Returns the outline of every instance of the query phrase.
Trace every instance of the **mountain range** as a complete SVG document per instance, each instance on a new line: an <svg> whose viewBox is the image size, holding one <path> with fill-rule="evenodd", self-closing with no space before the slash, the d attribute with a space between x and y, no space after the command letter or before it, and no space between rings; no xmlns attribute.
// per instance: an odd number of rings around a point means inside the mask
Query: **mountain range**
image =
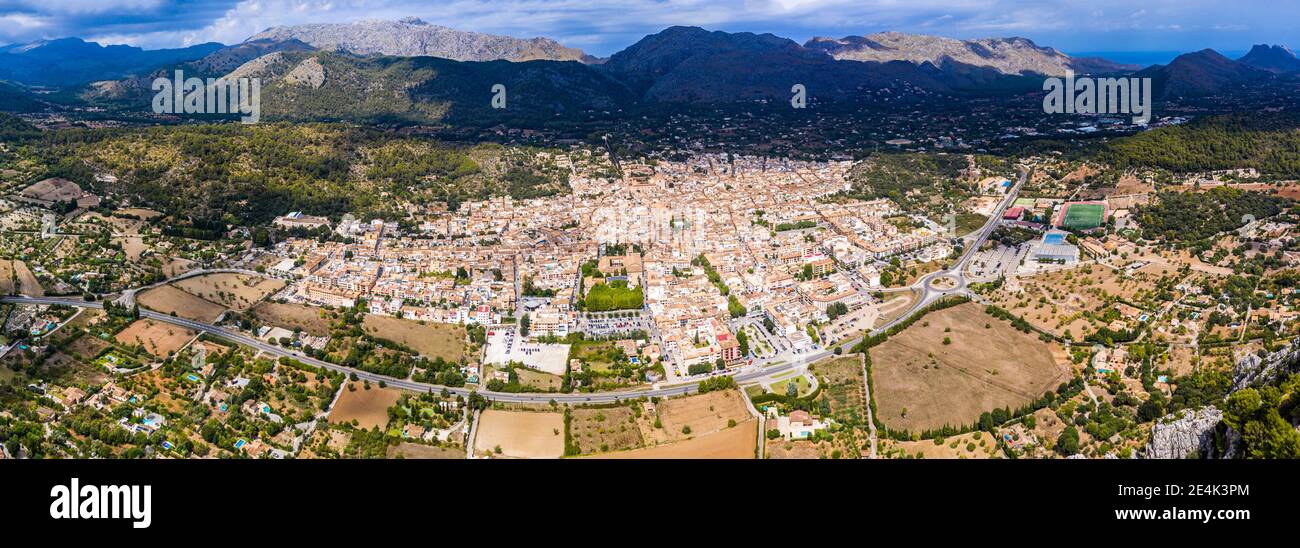
<svg viewBox="0 0 1300 548"><path fill-rule="evenodd" d="M1155 65L1134 73L1135 77L1151 77L1156 97L1167 99L1177 97L1198 97L1218 94L1239 86L1263 82L1274 78L1274 73L1253 66L1242 60L1234 61L1210 48L1178 56L1167 65Z"/></svg>
<svg viewBox="0 0 1300 548"><path fill-rule="evenodd" d="M992 68L1003 74L1018 75L1032 74L1058 76L1072 70L1078 73L1107 73L1130 72L1141 67L1116 63L1095 57L1073 58L1053 48L1039 46L1029 39L1017 37L968 40L893 32L886 32L863 36L850 36L838 39L816 37L803 44L806 48L822 51L840 60L875 61L906 61L916 64L929 63L938 67L953 63L975 67Z"/></svg>
<svg viewBox="0 0 1300 548"><path fill-rule="evenodd" d="M146 51L127 46L109 46L69 39L0 48L0 79L31 85L85 85L80 97L90 102L118 102L138 106L148 101L150 80L178 68L199 77L254 76L263 78L264 110L274 118L324 117L329 119L430 121L458 115L490 115L485 91L498 82L508 86L511 104L554 115L586 110L610 110L641 103L679 103L702 104L789 99L793 85L802 83L816 101L846 99L874 90L918 91L945 94L1026 92L1041 86L1041 76L1071 72L1151 77L1161 98L1214 95L1232 87L1295 77L1300 61L1285 47L1260 45L1236 61L1208 49L1182 55L1169 63L1140 69L1098 58L1076 58L1023 38L964 40L890 32L839 38L814 38L803 44L771 34L733 33L678 26L648 36L603 60L545 38L522 39L462 31L409 19L273 27L231 47L208 43L183 49ZM5 90L11 97L22 89L11 85Z"/></svg>
<svg viewBox="0 0 1300 548"><path fill-rule="evenodd" d="M220 43L206 43L178 49L145 50L134 46L120 45L103 46L95 42L87 42L77 38L62 38L0 47L0 79L41 86L66 86L101 80L126 77L165 65L199 59L223 48Z"/></svg>
<svg viewBox="0 0 1300 548"><path fill-rule="evenodd" d="M417 18L409 17L394 21L366 20L349 23L325 24L312 24L273 27L250 37L250 41L276 41L297 40L322 50L336 50L362 55L378 55L408 57L428 56L461 61L482 61L503 60L516 62L538 60L599 62L578 49L568 48L549 38L536 38L526 39L464 31L431 24Z"/></svg>
<svg viewBox="0 0 1300 548"><path fill-rule="evenodd" d="M1284 46L1276 45L1259 44L1254 46L1246 55L1238 59L1238 61L1254 68L1276 73L1283 73L1300 72L1300 61L1292 51Z"/></svg>

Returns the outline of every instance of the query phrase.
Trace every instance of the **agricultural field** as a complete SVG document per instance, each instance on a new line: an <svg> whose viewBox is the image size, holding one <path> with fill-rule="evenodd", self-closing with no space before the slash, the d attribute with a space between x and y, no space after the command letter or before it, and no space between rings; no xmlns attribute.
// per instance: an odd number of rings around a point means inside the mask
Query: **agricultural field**
<svg viewBox="0 0 1300 548"><path fill-rule="evenodd" d="M1061 337L1068 335L1076 340L1081 340L1087 335L1106 325L1101 319L1107 300L1116 298L1137 303L1158 277L1141 272L1129 275L1103 265L1088 265L1073 269L1022 277L1017 281L1021 292L1011 292L1006 288L990 296L990 301L1014 315L1022 317L1034 327Z"/></svg>
<svg viewBox="0 0 1300 548"><path fill-rule="evenodd" d="M226 310L223 306L191 294L170 285L164 285L139 294L136 299L141 306L166 314L174 314L179 317L197 321L208 322L215 321Z"/></svg>
<svg viewBox="0 0 1300 548"><path fill-rule="evenodd" d="M756 419L751 418L743 422L739 422L733 427L681 441L628 451L598 455L594 458L625 459L751 459L755 456L757 433Z"/></svg>
<svg viewBox="0 0 1300 548"><path fill-rule="evenodd" d="M731 424L738 424L755 419L749 412L742 396L738 390L720 390L703 394L660 400L656 407L656 414L644 414L640 420L642 431L648 445L671 443L720 431L729 428ZM653 426L657 418L660 427Z"/></svg>
<svg viewBox="0 0 1300 548"><path fill-rule="evenodd" d="M23 261L9 260L0 260L0 294L6 295L13 294L19 294L29 296L44 296L44 289L36 278L34 274Z"/></svg>
<svg viewBox="0 0 1300 548"><path fill-rule="evenodd" d="M448 361L458 361L466 352L466 331L462 326L450 324L432 323L425 323L385 316L366 315L363 324L365 331L372 336L393 341L404 345L429 358L440 357Z"/></svg>
<svg viewBox="0 0 1300 548"><path fill-rule="evenodd" d="M570 410L569 435L571 442L579 448L581 453L604 453L636 449L644 446L644 440L637 422L639 408L636 404L613 407L591 408L577 408Z"/></svg>
<svg viewBox="0 0 1300 548"><path fill-rule="evenodd" d="M111 344L96 336L89 333L85 333L67 345L62 351L76 358L83 360L90 360L107 348L111 347ZM69 329L70 327L65 325L64 329Z"/></svg>
<svg viewBox="0 0 1300 548"><path fill-rule="evenodd" d="M810 371L817 375L821 388L821 396L829 401L831 409L831 415L841 422L849 421L864 425L866 418L865 384L863 376L862 355L856 354L851 356L838 357L816 363L810 366Z"/></svg>
<svg viewBox="0 0 1300 548"><path fill-rule="evenodd" d="M973 423L982 412L1005 407L1015 408L1040 396L1068 378L1067 368L1058 363L1049 344L985 313L979 304L968 303L927 314L909 328L870 350L878 419L892 429L916 431L949 425L956 426Z"/></svg>
<svg viewBox="0 0 1300 548"><path fill-rule="evenodd" d="M146 221L162 216L162 213L153 210L140 208L126 208L115 211L114 214L117 214L138 217Z"/></svg>
<svg viewBox="0 0 1300 548"><path fill-rule="evenodd" d="M61 383L71 385L98 385L108 380L112 377L102 368L63 352L55 352L47 358L42 366L42 377L56 380Z"/></svg>
<svg viewBox="0 0 1300 548"><path fill-rule="evenodd" d="M820 440L822 441L771 439L767 440L765 446L766 453L765 458L774 460L791 459L826 459L857 458L860 454L869 452L869 448L849 447L850 443L855 445L868 443L866 434L855 435L846 431L839 431L832 440Z"/></svg>
<svg viewBox="0 0 1300 548"><path fill-rule="evenodd" d="M143 237L139 236L125 236L112 239L111 243L121 246L123 251L126 255L127 260L132 261L138 261L142 257L143 253L149 249L149 245L144 242Z"/></svg>
<svg viewBox="0 0 1300 548"><path fill-rule="evenodd" d="M190 340L195 337L197 333L189 329L147 319L139 319L123 330L116 334L115 338L119 343L129 346L140 346L146 352L157 357L165 357L178 350Z"/></svg>
<svg viewBox="0 0 1300 548"><path fill-rule="evenodd" d="M361 429L370 429L377 426L382 429L388 424L388 408L397 402L402 395L402 391L390 388L383 388L363 382L349 382L344 387L342 392L330 413L328 419L330 423L342 424L355 422L354 426Z"/></svg>
<svg viewBox="0 0 1300 548"><path fill-rule="evenodd" d="M405 442L401 442L395 445L389 445L387 458L418 459L432 460L437 459L466 459L466 453L462 448L435 446Z"/></svg>
<svg viewBox="0 0 1300 548"><path fill-rule="evenodd" d="M329 336L332 322L329 316L331 312L315 307L296 304L284 304L272 302L261 302L251 309L250 313L260 321L268 325L280 327L290 330L300 328L303 332L313 336Z"/></svg>
<svg viewBox="0 0 1300 548"><path fill-rule="evenodd" d="M977 431L961 435L931 440L910 441L904 442L882 439L879 451L882 456L893 458L959 459L979 459L1002 458L1002 453L993 435L987 432Z"/></svg>
<svg viewBox="0 0 1300 548"><path fill-rule="evenodd" d="M217 273L198 276L179 281L172 284L183 291L234 310L243 312L267 296L273 294L283 288L286 283L282 280L231 273Z"/></svg>
<svg viewBox="0 0 1300 548"><path fill-rule="evenodd" d="M474 442L474 453L517 458L558 458L564 454L564 421L562 413L556 412L509 411L505 410L489 409L481 413Z"/></svg>
<svg viewBox="0 0 1300 548"><path fill-rule="evenodd" d="M175 257L162 266L162 271L165 276L169 278L178 276L196 268L198 264L194 261L186 258Z"/></svg>

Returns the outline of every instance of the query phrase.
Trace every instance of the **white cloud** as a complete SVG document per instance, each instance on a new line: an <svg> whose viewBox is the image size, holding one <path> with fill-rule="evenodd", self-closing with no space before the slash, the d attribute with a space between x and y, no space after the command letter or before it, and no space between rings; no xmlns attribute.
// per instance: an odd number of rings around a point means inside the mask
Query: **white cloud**
<svg viewBox="0 0 1300 548"><path fill-rule="evenodd" d="M1190 32L1221 33L1235 28L1265 33L1258 40L1299 38L1293 26L1295 7L1253 7L1238 0L1094 0L1082 5L1051 0L449 0L434 2L422 0L194 0L178 6L175 0L0 0L0 17L28 19L0 27L0 37L49 37L53 33L118 40L148 47L169 47L208 41L236 43L271 26L323 22L343 22L366 18L391 19L414 15L432 23L463 29L524 37L545 36L600 54L609 54L669 25L694 25L717 30L771 32L801 41L815 35L839 36L893 30L930 33L961 38L1021 35L1052 46L1060 37L1072 37L1078 44L1106 40L1105 33L1123 34L1144 41L1207 39Z"/></svg>

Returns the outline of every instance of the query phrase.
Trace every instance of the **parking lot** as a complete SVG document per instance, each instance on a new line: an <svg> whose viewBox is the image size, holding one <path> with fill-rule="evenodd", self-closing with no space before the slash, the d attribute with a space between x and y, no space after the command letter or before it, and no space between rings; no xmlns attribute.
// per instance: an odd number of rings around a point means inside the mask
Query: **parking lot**
<svg viewBox="0 0 1300 548"><path fill-rule="evenodd" d="M521 363L530 368L558 375L564 375L570 344L542 344L529 341L525 338L519 336L515 328L501 328L488 330L484 362L499 365L514 362Z"/></svg>

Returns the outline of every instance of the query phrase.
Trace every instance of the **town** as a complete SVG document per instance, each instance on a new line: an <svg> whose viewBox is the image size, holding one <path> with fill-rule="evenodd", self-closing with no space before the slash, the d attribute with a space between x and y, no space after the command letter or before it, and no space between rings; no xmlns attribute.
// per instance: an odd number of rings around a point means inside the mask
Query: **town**
<svg viewBox="0 0 1300 548"><path fill-rule="evenodd" d="M395 457L724 456L734 458L888 458L1125 457L1162 452L1156 418L1191 407L1220 390L1238 360L1277 348L1294 330L1291 189L1248 169L1182 175L1048 155L1010 159L975 153L898 152L855 160L810 160L725 153L615 160L604 146L573 145L507 150L512 165L535 166L565 190L422 205L395 196L374 216L284 210L262 225L188 223L119 192L125 172L94 171L91 188L65 178L25 179L40 172L15 160L5 167L3 300L6 458L57 454L136 457ZM1193 208L1228 202L1234 211L1173 229Z"/></svg>

